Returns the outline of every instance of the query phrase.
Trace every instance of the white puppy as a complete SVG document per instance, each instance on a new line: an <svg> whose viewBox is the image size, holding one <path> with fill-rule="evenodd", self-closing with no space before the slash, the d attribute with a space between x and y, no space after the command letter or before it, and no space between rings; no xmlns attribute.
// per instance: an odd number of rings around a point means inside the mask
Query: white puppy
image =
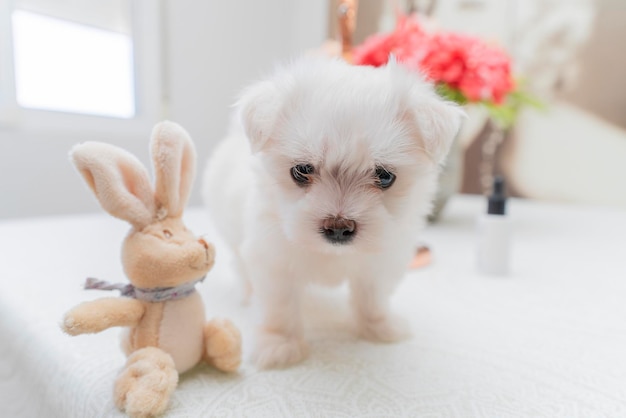
<svg viewBox="0 0 626 418"><path fill-rule="evenodd" d="M416 237L430 209L439 169L459 128L463 111L437 97L431 86L418 76L393 63L383 68L350 66L339 61L303 58L246 90L238 103L239 119L227 139L221 143L208 163L204 181L205 201L216 225L235 254L240 275L249 279L262 307L262 323L256 349L257 366L278 367L298 362L306 356L300 311L301 296L305 286L310 282L334 285L348 279L359 332L364 338L380 341L393 341L408 335L407 327L390 313L389 297L404 274L415 249Z"/></svg>

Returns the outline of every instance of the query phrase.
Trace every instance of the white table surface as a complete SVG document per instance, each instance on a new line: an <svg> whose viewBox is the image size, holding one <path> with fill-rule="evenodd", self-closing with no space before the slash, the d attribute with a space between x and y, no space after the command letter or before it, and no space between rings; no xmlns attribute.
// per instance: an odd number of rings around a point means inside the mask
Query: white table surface
<svg viewBox="0 0 626 418"><path fill-rule="evenodd" d="M514 201L509 206L515 228L512 277L503 278L483 277L474 268L475 217L484 207L482 199L460 196L451 201L440 224L429 227L421 238L433 248L434 260L430 267L409 273L394 297L393 305L411 320L414 336L406 342L389 345L364 342L355 337L345 289L315 291L307 298L306 314L312 354L308 360L292 369L258 372L247 359L238 375L227 376L202 366L183 376L167 417L401 417L626 417L626 211ZM0 221L0 417L98 417L119 416L112 402L112 383L124 360L119 348L117 328L96 335L68 337L57 326L64 312L81 301L110 295L99 291L82 291L83 278L92 276L112 281L124 281L119 260L120 244L127 230L125 223L103 214ZM189 227L198 233L208 232L218 246L218 263L199 289L205 301L208 316L218 315L233 318L244 334L244 352L248 355L253 339L254 308L241 306L238 285L228 265L229 254L220 244L203 212L197 208L188 210L186 218Z"/></svg>

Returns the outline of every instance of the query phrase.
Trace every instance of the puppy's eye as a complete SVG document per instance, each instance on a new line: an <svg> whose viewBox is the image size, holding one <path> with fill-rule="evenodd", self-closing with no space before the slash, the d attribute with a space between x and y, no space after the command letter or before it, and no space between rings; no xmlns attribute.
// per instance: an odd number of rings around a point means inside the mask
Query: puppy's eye
<svg viewBox="0 0 626 418"><path fill-rule="evenodd" d="M391 187L395 180L396 176L384 168L378 165L375 170L375 175L377 184L379 188L384 189Z"/></svg>
<svg viewBox="0 0 626 418"><path fill-rule="evenodd" d="M309 164L299 164L291 168L291 175L294 180L298 185L303 186L308 184L312 181L310 177L314 172L314 167Z"/></svg>
<svg viewBox="0 0 626 418"><path fill-rule="evenodd" d="M163 234L166 239L170 239L172 237L172 233L169 230L165 229L167 230L163 230Z"/></svg>

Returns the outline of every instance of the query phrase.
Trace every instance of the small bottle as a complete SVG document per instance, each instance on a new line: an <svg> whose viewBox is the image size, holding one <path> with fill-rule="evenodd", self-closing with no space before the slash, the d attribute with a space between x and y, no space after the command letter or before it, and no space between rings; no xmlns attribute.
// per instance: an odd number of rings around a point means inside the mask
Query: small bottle
<svg viewBox="0 0 626 418"><path fill-rule="evenodd" d="M492 194L488 198L487 214L481 215L478 221L478 239L477 258L478 268L480 272L491 275L508 275L510 268L511 226L509 217L506 214L506 205L505 186L504 179L497 175L494 179Z"/></svg>

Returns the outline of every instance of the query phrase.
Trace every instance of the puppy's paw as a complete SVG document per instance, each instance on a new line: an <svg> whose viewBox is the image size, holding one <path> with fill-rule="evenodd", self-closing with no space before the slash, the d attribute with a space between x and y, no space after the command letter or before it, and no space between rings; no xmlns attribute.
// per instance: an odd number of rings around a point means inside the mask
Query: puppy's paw
<svg viewBox="0 0 626 418"><path fill-rule="evenodd" d="M263 332L259 335L256 350L254 356L254 360L258 368L263 369L287 367L303 360L308 355L308 348L306 342L301 338L289 336L283 334Z"/></svg>
<svg viewBox="0 0 626 418"><path fill-rule="evenodd" d="M361 318L359 322L359 332L362 337L368 340L378 342L394 342L406 339L411 336L411 332L409 324L404 318L392 315L388 315L381 318L373 319Z"/></svg>

